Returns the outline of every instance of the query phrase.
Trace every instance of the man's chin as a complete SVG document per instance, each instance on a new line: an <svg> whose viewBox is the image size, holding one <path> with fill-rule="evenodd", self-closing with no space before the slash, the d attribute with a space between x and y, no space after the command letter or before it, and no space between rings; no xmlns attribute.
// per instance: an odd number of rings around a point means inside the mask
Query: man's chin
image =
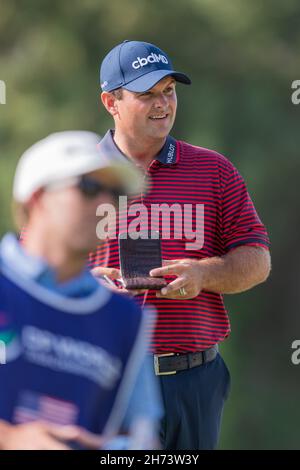
<svg viewBox="0 0 300 470"><path fill-rule="evenodd" d="M78 245L78 254L80 251L80 253L83 257L87 257L90 253L94 252L103 242L103 241L96 238L89 242L83 244L79 247Z"/></svg>
<svg viewBox="0 0 300 470"><path fill-rule="evenodd" d="M154 130L151 132L150 133L152 138L155 139L165 139L169 134L171 130L171 128L169 127L167 128L158 130Z"/></svg>

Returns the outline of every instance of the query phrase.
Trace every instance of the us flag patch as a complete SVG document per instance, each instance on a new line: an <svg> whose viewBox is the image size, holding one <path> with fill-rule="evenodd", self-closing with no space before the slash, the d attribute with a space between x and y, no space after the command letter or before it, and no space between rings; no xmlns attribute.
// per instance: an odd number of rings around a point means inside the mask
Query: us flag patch
<svg viewBox="0 0 300 470"><path fill-rule="evenodd" d="M73 403L62 400L45 395L43 395L30 391L22 391L19 397L18 403L14 411L13 422L17 424L20 424L32 421L40 420L62 425L76 424L79 411L78 407Z"/></svg>

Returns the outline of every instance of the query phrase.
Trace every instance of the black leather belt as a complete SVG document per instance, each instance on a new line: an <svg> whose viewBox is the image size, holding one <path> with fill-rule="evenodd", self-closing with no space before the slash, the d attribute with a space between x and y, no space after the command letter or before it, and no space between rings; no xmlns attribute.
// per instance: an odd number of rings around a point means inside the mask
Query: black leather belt
<svg viewBox="0 0 300 470"><path fill-rule="evenodd" d="M216 345L211 348L202 351L191 353L187 353L183 354L175 353L158 354L154 355L154 369L156 375L169 375L176 374L177 372L193 368L214 360L217 355L218 351L218 345Z"/></svg>

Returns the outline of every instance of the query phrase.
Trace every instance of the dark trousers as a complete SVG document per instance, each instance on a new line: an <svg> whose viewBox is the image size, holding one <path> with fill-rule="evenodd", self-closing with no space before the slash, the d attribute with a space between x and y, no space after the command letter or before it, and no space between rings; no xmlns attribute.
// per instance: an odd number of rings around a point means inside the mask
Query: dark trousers
<svg viewBox="0 0 300 470"><path fill-rule="evenodd" d="M165 410L165 415L161 423L160 438L164 450L192 450L215 449L218 444L223 406L228 396L230 387L230 374L219 352L214 360L203 365L171 375L159 376Z"/></svg>

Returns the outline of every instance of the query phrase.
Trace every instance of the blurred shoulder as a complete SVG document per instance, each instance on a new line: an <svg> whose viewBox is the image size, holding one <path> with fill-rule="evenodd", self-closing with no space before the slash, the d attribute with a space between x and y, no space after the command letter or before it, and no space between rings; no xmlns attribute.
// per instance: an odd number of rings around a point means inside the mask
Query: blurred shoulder
<svg viewBox="0 0 300 470"><path fill-rule="evenodd" d="M127 313L129 312L133 315L142 315L142 310L141 308L135 300L127 295L115 293L116 292L111 292L110 301L109 299L110 304L116 307L117 311L121 314L125 312Z"/></svg>

